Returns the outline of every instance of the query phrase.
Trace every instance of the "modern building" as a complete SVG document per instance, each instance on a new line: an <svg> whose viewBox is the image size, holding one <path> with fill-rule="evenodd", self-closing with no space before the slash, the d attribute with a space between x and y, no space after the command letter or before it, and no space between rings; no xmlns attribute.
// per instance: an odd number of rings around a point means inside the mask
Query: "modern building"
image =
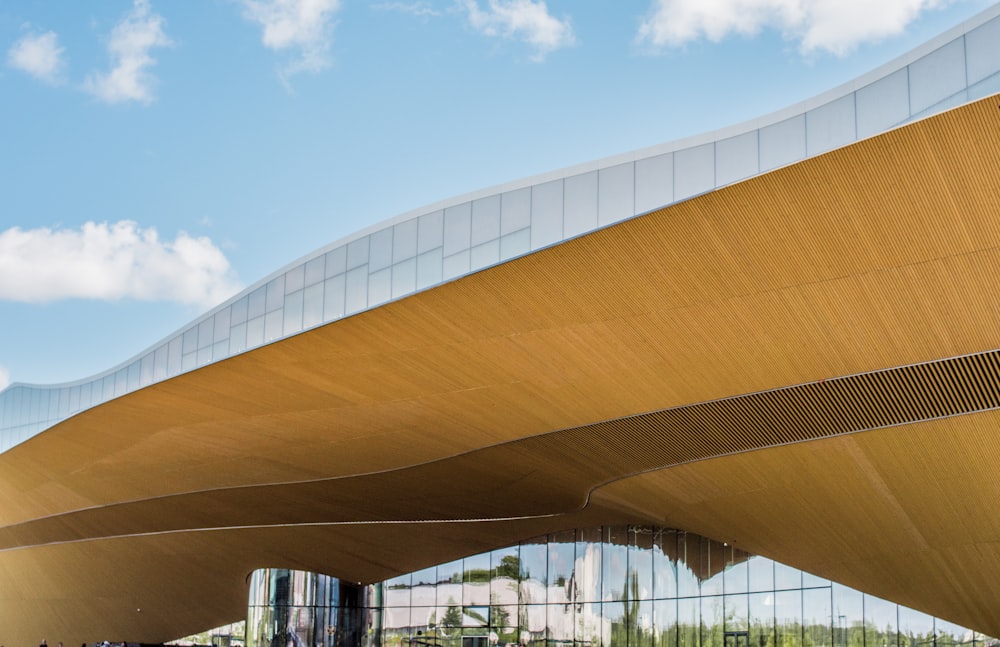
<svg viewBox="0 0 1000 647"><path fill-rule="evenodd" d="M926 642L975 643L1000 634L1000 349L1000 5L860 79L787 110L724 130L460 196L374 226L279 270L134 359L92 378L55 386L11 385L0 398L0 642L163 641L247 617L253 643L483 646L487 643L711 647L911 646Z"/></svg>

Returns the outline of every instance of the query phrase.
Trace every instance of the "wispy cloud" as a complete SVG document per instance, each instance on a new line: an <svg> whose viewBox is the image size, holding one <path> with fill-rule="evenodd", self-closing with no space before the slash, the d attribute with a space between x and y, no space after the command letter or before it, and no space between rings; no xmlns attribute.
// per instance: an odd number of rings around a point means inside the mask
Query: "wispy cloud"
<svg viewBox="0 0 1000 647"><path fill-rule="evenodd" d="M575 44L575 38L569 18L559 19L551 15L544 0L487 0L487 8L481 9L478 0L460 0L460 6L467 12L470 25L475 29L486 35L522 40L535 48L533 60L542 61L550 52Z"/></svg>
<svg viewBox="0 0 1000 647"><path fill-rule="evenodd" d="M170 301L207 307L217 304L241 288L223 253L206 237L193 237L182 231L174 240L161 240L155 228L142 228L132 221L120 221L115 223L86 223L79 229L40 228L27 230L16 227L0 232L0 299L24 302L46 302L69 298L112 300L127 298L155 301Z"/></svg>
<svg viewBox="0 0 1000 647"><path fill-rule="evenodd" d="M150 53L153 48L169 46L173 44L164 31L165 19L152 11L149 0L134 0L133 8L112 30L108 43L108 51L113 65L108 73L95 73L88 76L84 83L84 89L106 103L138 102L148 104L155 99L154 91L155 79L148 69L156 64L156 60Z"/></svg>
<svg viewBox="0 0 1000 647"><path fill-rule="evenodd" d="M318 72L329 66L334 16L340 8L340 0L242 0L245 17L263 27L262 41L265 46L275 51L288 53L289 58L280 71L283 80L300 72Z"/></svg>
<svg viewBox="0 0 1000 647"><path fill-rule="evenodd" d="M11 46L7 53L7 62L9 66L24 72L44 82L53 84L62 83L62 74L65 67L63 56L65 49L59 45L57 34L53 31L49 31L39 34L30 32L18 40Z"/></svg>
<svg viewBox="0 0 1000 647"><path fill-rule="evenodd" d="M677 47L702 38L712 41L718 41L732 34L751 36L768 27L781 31L787 39L797 41L802 52L806 54L821 50L840 56L847 54L862 43L875 41L898 34L923 11L945 5L947 0L785 0L654 0L647 18L639 26L637 42L655 47Z"/></svg>
<svg viewBox="0 0 1000 647"><path fill-rule="evenodd" d="M402 2L398 1L377 3L369 6L373 9L381 11L389 11L403 13L421 17L434 17L443 15L444 12L433 7L427 2L418 0L411 2Z"/></svg>

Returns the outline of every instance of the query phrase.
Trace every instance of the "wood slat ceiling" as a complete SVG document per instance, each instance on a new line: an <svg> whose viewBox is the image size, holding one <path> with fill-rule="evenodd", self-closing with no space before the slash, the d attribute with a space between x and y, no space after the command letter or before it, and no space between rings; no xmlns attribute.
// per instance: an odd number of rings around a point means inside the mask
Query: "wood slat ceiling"
<svg viewBox="0 0 1000 647"><path fill-rule="evenodd" d="M1000 634L1000 614L989 608L1000 592L1000 515L992 510L995 494L997 375L1000 243L1000 127L996 99L988 99L586 236L152 386L89 410L0 455L0 638L67 640L163 640L239 618L245 611L244 577L256 566L293 566L366 582L561 528L626 521L666 523L704 534L995 635ZM461 520L533 515L537 518L488 522Z"/></svg>

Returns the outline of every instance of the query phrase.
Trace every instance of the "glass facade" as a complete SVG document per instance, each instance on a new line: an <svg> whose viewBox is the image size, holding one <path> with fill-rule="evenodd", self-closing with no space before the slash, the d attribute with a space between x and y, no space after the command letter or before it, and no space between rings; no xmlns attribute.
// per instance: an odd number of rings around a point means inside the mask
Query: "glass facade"
<svg viewBox="0 0 1000 647"><path fill-rule="evenodd" d="M363 587L318 574L284 569L262 569L254 572L250 581L249 604L246 626L246 644L264 647L310 647L322 645L337 646L373 644L369 639L375 636L374 629L378 627L380 587Z"/></svg>
<svg viewBox="0 0 1000 647"><path fill-rule="evenodd" d="M846 647L996 647L999 643L973 631L721 543L683 531L646 526L612 526L565 531L404 575L370 586L346 585L331 577L285 570L257 571L253 576L247 626L248 647L340 647L350 645L369 647Z"/></svg>

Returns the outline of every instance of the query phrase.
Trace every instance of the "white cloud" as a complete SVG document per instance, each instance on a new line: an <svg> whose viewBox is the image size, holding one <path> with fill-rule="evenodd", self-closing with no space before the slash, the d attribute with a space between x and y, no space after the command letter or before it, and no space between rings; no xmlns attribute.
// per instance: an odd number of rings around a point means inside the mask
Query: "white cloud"
<svg viewBox="0 0 1000 647"><path fill-rule="evenodd" d="M155 80L148 70L157 62L150 54L152 48L169 46L173 44L164 32L165 18L152 12L149 0L134 0L133 8L112 30L108 43L108 49L112 62L112 68L108 73L88 75L83 88L108 104L133 101L148 104L155 99L153 88Z"/></svg>
<svg viewBox="0 0 1000 647"><path fill-rule="evenodd" d="M2 366L0 366L0 391L2 391L11 383L10 379L10 375L8 370Z"/></svg>
<svg viewBox="0 0 1000 647"><path fill-rule="evenodd" d="M193 237L182 231L173 241L160 239L155 228L142 228L132 221L120 221L112 224L87 222L79 229L60 229L42 228L26 230L16 227L0 232L0 299L25 302L44 302L69 298L112 300L127 298L170 301L207 307L215 305L232 295L241 288L223 253L206 237Z"/></svg>
<svg viewBox="0 0 1000 647"><path fill-rule="evenodd" d="M65 67L65 63L62 56L65 49L58 44L58 36L53 30L40 34L30 33L15 42L8 51L7 56L8 65L47 83L58 83L62 81L62 73Z"/></svg>
<svg viewBox="0 0 1000 647"><path fill-rule="evenodd" d="M318 72L330 65L329 51L331 44L334 14L340 9L340 0L242 0L245 17L261 25L263 29L262 41L265 46L276 51L289 51L293 53L292 60L281 70L284 77L301 72Z"/></svg>
<svg viewBox="0 0 1000 647"><path fill-rule="evenodd" d="M923 11L942 6L950 0L787 0L654 0L648 17L640 24L637 40L655 47L669 46L676 47L701 38L718 41L732 34L751 36L766 28L779 29L787 39L798 41L802 53L824 50L839 56L847 54L861 43L875 41L898 34Z"/></svg>
<svg viewBox="0 0 1000 647"><path fill-rule="evenodd" d="M487 10L480 9L478 0L461 0L459 5L467 11L470 24L475 29L489 36L499 36L524 40L535 48L534 60L541 62L549 52L571 45L576 41L569 19L559 20L551 15L544 0L487 0Z"/></svg>
<svg viewBox="0 0 1000 647"><path fill-rule="evenodd" d="M409 14L420 17L435 16L442 16L443 12L435 9L425 1L418 0L410 2L401 2L399 1L387 2L371 5L372 9L383 11L392 11Z"/></svg>

